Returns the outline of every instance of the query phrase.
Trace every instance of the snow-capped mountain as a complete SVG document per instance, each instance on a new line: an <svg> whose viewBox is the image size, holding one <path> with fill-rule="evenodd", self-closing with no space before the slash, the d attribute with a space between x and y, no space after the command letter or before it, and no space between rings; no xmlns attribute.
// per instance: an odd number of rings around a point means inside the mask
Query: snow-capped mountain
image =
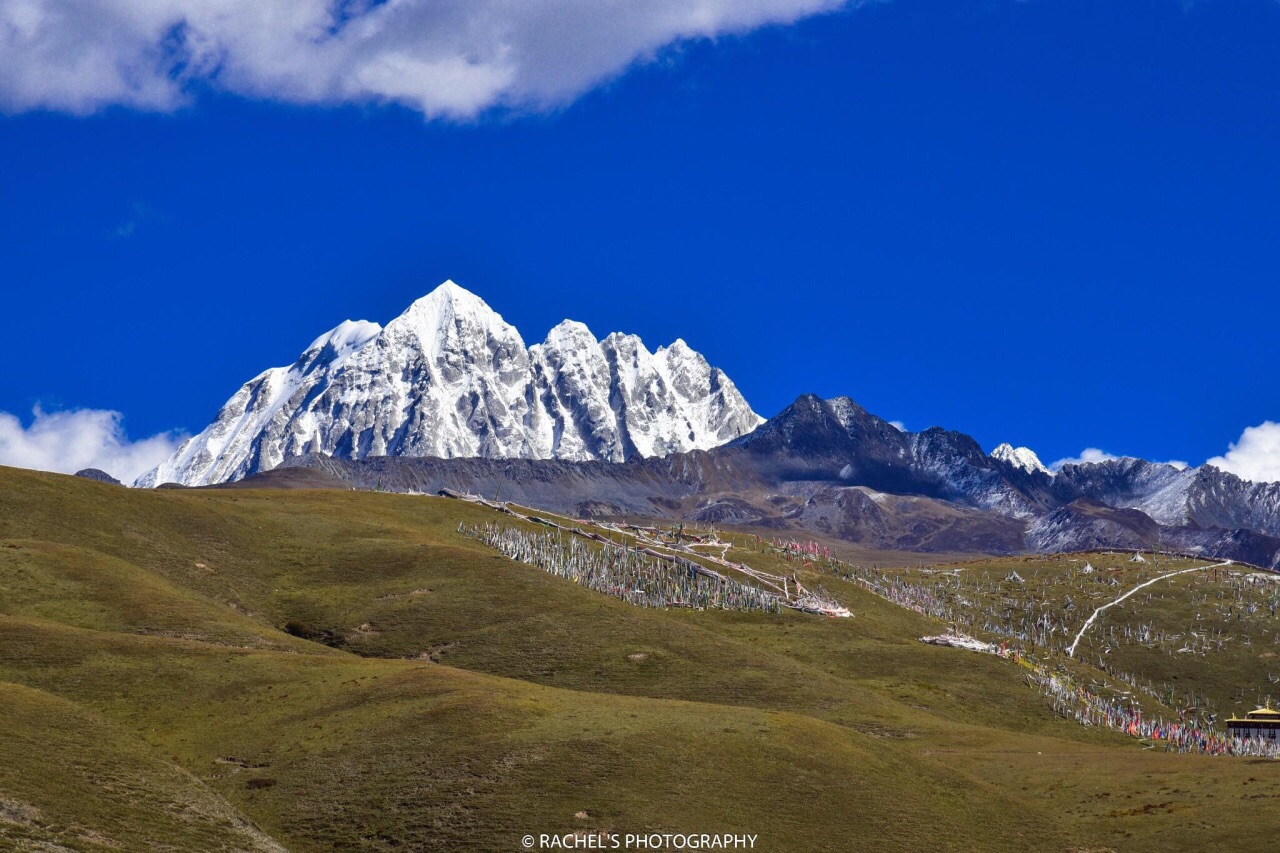
<svg viewBox="0 0 1280 853"><path fill-rule="evenodd" d="M384 327L365 321L347 321L313 341L293 365L269 369L242 386L205 430L188 440L169 459L138 479L137 486L150 487L166 482L203 485L234 480L277 466L286 458L315 452L353 460L371 456L466 457L623 461L633 455L654 456L715 447L749 432L762 423L727 376L681 340L651 353L636 336L615 333L598 342L585 325L567 320L551 330L544 342L527 348L519 332L478 297L448 280Z"/></svg>
<svg viewBox="0 0 1280 853"><path fill-rule="evenodd" d="M990 457L1030 474L1041 473L1052 476L1050 471L1030 448L1024 447L1014 448L1010 443L1002 443L991 452Z"/></svg>

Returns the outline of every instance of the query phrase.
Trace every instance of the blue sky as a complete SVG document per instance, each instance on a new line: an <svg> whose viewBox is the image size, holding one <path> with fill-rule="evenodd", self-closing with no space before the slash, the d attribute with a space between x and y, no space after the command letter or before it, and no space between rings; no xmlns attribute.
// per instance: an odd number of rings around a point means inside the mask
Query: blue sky
<svg viewBox="0 0 1280 853"><path fill-rule="evenodd" d="M1280 418L1276 388L1277 238L1280 233L1280 2L894 1L824 11L824 0L757 0L758 19L724 22L713 40L657 31L608 55L583 57L571 20L528 30L542 52L481 80L407 93L330 63L325 87L305 88L314 58L291 78L246 61L205 72L195 54L151 81L91 91L75 81L58 90L38 50L0 62L0 263L9 369L0 373L0 408L12 433L31 429L33 407L120 411L130 438L203 427L238 385L265 367L289 363L315 335L350 317L385 322L447 277L478 293L534 343L566 315L597 332L638 332L652 347L682 337L731 375L758 412L771 416L801 393L844 394L914 430L937 424L972 433L988 450L1001 440L1031 446L1047 461L1093 448L1196 464L1226 451L1246 427ZM592 46L608 42L598 20L585 22ZM93 41L101 33L75 31L57 38Z"/></svg>

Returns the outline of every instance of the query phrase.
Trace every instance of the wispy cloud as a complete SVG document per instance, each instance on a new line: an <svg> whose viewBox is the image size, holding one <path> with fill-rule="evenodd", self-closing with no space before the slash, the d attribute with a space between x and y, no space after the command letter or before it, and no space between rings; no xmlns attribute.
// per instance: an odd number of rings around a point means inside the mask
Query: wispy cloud
<svg viewBox="0 0 1280 853"><path fill-rule="evenodd" d="M70 473L86 468L98 468L127 484L172 454L184 437L175 433L163 433L136 441L128 439L123 426L123 417L118 411L83 409L47 413L37 406L30 424L25 426L16 415L0 411L0 465Z"/></svg>
<svg viewBox="0 0 1280 853"><path fill-rule="evenodd" d="M127 239L133 236L142 225L147 222L164 222L165 218L148 205L142 202L133 202L129 207L129 216L114 229L113 236L117 239Z"/></svg>
<svg viewBox="0 0 1280 853"><path fill-rule="evenodd" d="M384 0L0 0L0 108L10 111L49 109L86 114L110 105L167 111L184 103L194 87L210 86L252 97L302 103L395 102L434 117L467 118L494 106L537 108L562 103L676 42L745 32L853 4L860 0Z"/></svg>
<svg viewBox="0 0 1280 853"><path fill-rule="evenodd" d="M1237 441L1229 445L1229 450L1223 455L1209 459L1206 464L1231 472L1244 479L1256 482L1280 482L1280 423L1265 421L1260 425L1247 427Z"/></svg>

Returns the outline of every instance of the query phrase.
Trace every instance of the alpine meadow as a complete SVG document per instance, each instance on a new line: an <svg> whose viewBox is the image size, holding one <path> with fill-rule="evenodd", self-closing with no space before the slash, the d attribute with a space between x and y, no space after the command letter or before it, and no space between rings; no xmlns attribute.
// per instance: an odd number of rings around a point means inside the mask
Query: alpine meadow
<svg viewBox="0 0 1280 853"><path fill-rule="evenodd" d="M267 853L325 851L1038 851L1090 853L1271 850L1280 828L1280 431L1274 237L1280 227L1280 3L856 0L257 0L0 0L0 278L6 298L0 385L0 853Z"/></svg>

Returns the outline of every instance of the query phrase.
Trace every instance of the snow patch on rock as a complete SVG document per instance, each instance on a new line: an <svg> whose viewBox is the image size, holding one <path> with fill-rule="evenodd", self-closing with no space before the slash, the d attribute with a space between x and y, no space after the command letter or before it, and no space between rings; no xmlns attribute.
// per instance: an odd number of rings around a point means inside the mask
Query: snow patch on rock
<svg viewBox="0 0 1280 853"><path fill-rule="evenodd" d="M1050 471L1030 448L1024 447L1014 448L1010 443L1002 443L991 452L990 457L1024 471L1029 474L1040 473L1052 476Z"/></svg>

